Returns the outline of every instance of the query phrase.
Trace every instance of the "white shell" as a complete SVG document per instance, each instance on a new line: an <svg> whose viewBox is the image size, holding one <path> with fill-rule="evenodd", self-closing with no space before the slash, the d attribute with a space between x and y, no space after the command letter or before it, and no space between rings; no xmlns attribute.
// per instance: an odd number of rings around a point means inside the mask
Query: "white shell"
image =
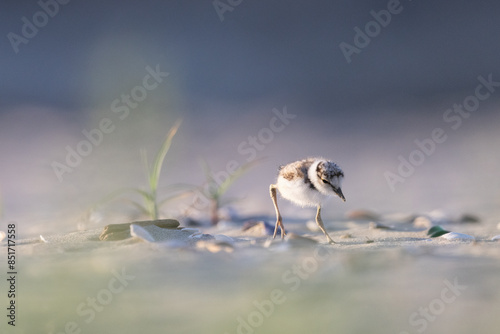
<svg viewBox="0 0 500 334"><path fill-rule="evenodd" d="M182 228L182 231L187 232L191 232L191 234L195 234L200 233L202 232L198 229L196 228Z"/></svg>
<svg viewBox="0 0 500 334"><path fill-rule="evenodd" d="M133 224L131 224L130 227L130 233L133 237L137 237L145 241L150 242L155 242L155 241L152 235L145 229L141 226Z"/></svg>
<svg viewBox="0 0 500 334"><path fill-rule="evenodd" d="M219 242L223 242L232 245L234 245L235 242L234 239L228 236L220 234L214 236L215 240Z"/></svg>
<svg viewBox="0 0 500 334"><path fill-rule="evenodd" d="M420 227L429 228L432 226L432 222L428 217L422 216L418 216L418 217L414 219L413 223L415 227Z"/></svg>
<svg viewBox="0 0 500 334"><path fill-rule="evenodd" d="M449 240L474 240L476 239L472 236L465 234L454 232L450 232L439 237Z"/></svg>
<svg viewBox="0 0 500 334"><path fill-rule="evenodd" d="M495 236L490 240L495 241L500 240L500 235L496 235L498 236Z"/></svg>

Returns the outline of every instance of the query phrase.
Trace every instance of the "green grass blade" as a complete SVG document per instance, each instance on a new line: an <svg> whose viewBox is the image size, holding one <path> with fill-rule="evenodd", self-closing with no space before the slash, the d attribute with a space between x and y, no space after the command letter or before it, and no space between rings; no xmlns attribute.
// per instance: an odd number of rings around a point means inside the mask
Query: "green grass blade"
<svg viewBox="0 0 500 334"><path fill-rule="evenodd" d="M164 160L167 153L171 145L173 138L181 124L181 120L178 120L170 130L166 137L166 138L156 157L154 164L149 176L149 181L151 191L156 191L159 181L161 171Z"/></svg>
<svg viewBox="0 0 500 334"><path fill-rule="evenodd" d="M201 158L199 160L199 164L201 167L204 173L206 181L210 184L215 183L215 180L214 180L212 171L208 163L205 159Z"/></svg>
<svg viewBox="0 0 500 334"><path fill-rule="evenodd" d="M206 183L208 187L206 192L204 188L205 187L201 186L199 188L202 194L203 194L209 198L217 201L219 197L218 189L218 185L213 175L213 173L208 163L205 159L200 158L199 163L204 173L206 181Z"/></svg>
<svg viewBox="0 0 500 334"><path fill-rule="evenodd" d="M149 183L149 180L151 173L149 164L147 156L147 151L144 149L140 149L140 153L141 159L143 165L146 178L148 181Z"/></svg>

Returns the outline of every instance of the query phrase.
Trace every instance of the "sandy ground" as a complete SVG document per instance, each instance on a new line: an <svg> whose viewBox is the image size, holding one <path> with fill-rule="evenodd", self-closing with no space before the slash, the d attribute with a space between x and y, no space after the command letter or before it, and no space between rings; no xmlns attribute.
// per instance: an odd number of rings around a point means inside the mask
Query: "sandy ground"
<svg viewBox="0 0 500 334"><path fill-rule="evenodd" d="M7 326L4 316L1 325L2 333L275 333L471 333L498 333L497 315L500 311L500 293L498 279L500 272L500 243L490 239L500 232L493 224L447 224L446 229L475 236L475 241L449 241L442 238L427 238L426 229L401 222L386 222L392 229L370 229L368 221L340 221L326 223L332 237L339 244L327 245L321 232L308 231L304 221L285 224L287 231L310 239L271 240L269 236L256 236L234 223L224 223L218 228L201 228L201 232L213 235L231 246L217 251L203 246L205 235L196 234L186 243L166 241L147 242L136 237L122 241L106 242L97 240L102 228L59 235L44 235L42 239L17 240L17 318L15 327ZM153 236L162 239L153 229L149 229ZM3 306L8 302L3 291ZM2 278L2 291L7 288Z"/></svg>

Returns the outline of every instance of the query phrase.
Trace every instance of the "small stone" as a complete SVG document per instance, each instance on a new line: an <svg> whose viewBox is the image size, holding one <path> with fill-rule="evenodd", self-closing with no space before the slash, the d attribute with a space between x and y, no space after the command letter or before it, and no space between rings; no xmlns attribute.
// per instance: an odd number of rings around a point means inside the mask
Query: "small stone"
<svg viewBox="0 0 500 334"><path fill-rule="evenodd" d="M493 241L497 241L500 240L500 235L496 235L498 236L494 236L491 240Z"/></svg>
<svg viewBox="0 0 500 334"><path fill-rule="evenodd" d="M45 243L49 243L41 234L40 236L40 240Z"/></svg>
<svg viewBox="0 0 500 334"><path fill-rule="evenodd" d="M256 221L250 220L245 222L242 227L242 230L245 231L261 223L263 223L263 221Z"/></svg>
<svg viewBox="0 0 500 334"><path fill-rule="evenodd" d="M413 224L415 227L430 228L432 225L432 221L428 218L424 216L418 216L413 220Z"/></svg>
<svg viewBox="0 0 500 334"><path fill-rule="evenodd" d="M451 233L448 233L441 235L441 239L442 238L449 240L474 240L476 239L472 236L465 234L453 232L449 232Z"/></svg>
<svg viewBox="0 0 500 334"><path fill-rule="evenodd" d="M450 231L445 230L440 226L433 226L428 230L427 235L431 237L432 238L438 237L443 235L446 234L450 233Z"/></svg>
<svg viewBox="0 0 500 334"><path fill-rule="evenodd" d="M460 217L459 222L462 223L479 223L480 221L480 220L477 216L470 214L464 214Z"/></svg>
<svg viewBox="0 0 500 334"><path fill-rule="evenodd" d="M104 241L115 241L127 239L131 237L130 230L126 230L124 231L111 232L107 233L103 232L99 237L99 240Z"/></svg>
<svg viewBox="0 0 500 334"><path fill-rule="evenodd" d="M271 225L266 222L262 221L254 222L256 221L249 221L244 224L242 229L245 235L259 237L273 235L274 231L274 226ZM280 235L281 231L281 228L278 228L277 235Z"/></svg>
<svg viewBox="0 0 500 334"><path fill-rule="evenodd" d="M2 231L0 231L0 242L4 240L6 236L6 233Z"/></svg>
<svg viewBox="0 0 500 334"><path fill-rule="evenodd" d="M196 247L200 249L205 249L212 253L224 252L228 253L232 253L234 249L234 245L225 242L214 240L201 240L196 243Z"/></svg>
<svg viewBox="0 0 500 334"><path fill-rule="evenodd" d="M395 222L404 223L411 223L416 219L417 215L409 213L391 213L389 214L385 214L382 216L382 220L385 221Z"/></svg>
<svg viewBox="0 0 500 334"><path fill-rule="evenodd" d="M346 218L354 220L379 220L380 216L377 214L368 210L358 209L360 210L355 210L347 212L346 214Z"/></svg>
<svg viewBox="0 0 500 334"><path fill-rule="evenodd" d="M178 220L174 219L161 219L157 220L132 222L136 225L146 224L143 226L153 225L158 226L156 227L171 229L179 227L180 224Z"/></svg>
<svg viewBox="0 0 500 334"><path fill-rule="evenodd" d="M99 240L104 241L110 241L121 240L126 239L131 237L130 231L130 227L132 224L143 227L148 226L154 225L161 228L169 229L173 229L178 228L179 224L178 220L172 219L161 219L157 220L143 221L130 222L132 223L112 224L106 225L103 230L103 231L99 237Z"/></svg>
<svg viewBox="0 0 500 334"><path fill-rule="evenodd" d="M216 235L214 235L215 240L219 242L223 242L229 244L234 245L235 243L234 239L228 236L220 234Z"/></svg>
<svg viewBox="0 0 500 334"><path fill-rule="evenodd" d="M370 222L369 225L369 229L392 229L394 228L380 223L374 222Z"/></svg>
<svg viewBox="0 0 500 334"><path fill-rule="evenodd" d="M349 233L347 233L342 235L341 234L340 239L349 239L354 237Z"/></svg>

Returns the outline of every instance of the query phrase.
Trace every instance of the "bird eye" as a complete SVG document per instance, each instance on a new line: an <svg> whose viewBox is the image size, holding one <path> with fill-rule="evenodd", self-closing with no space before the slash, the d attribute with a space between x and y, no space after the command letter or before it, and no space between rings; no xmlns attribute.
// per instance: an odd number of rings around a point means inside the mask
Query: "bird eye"
<svg viewBox="0 0 500 334"><path fill-rule="evenodd" d="M322 179L323 183L328 183L328 181L324 179Z"/></svg>

